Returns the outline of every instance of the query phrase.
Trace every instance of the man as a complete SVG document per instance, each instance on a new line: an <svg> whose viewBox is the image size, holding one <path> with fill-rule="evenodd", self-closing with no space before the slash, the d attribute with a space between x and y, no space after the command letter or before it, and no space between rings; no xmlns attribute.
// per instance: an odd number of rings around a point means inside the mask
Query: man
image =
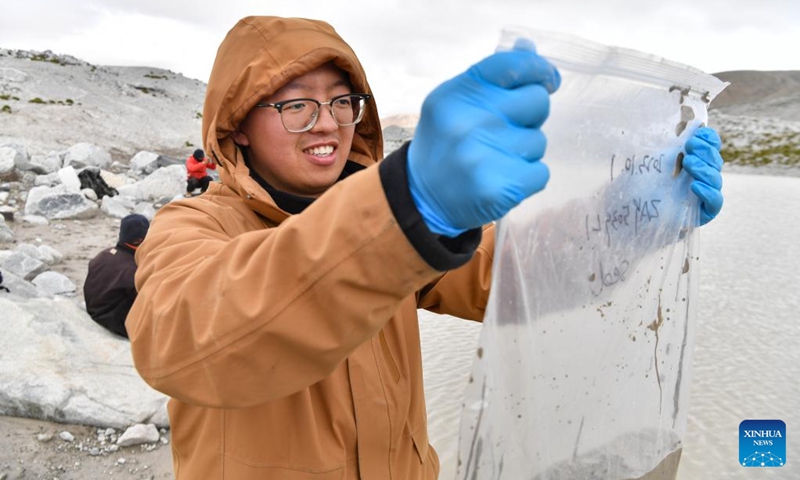
<svg viewBox="0 0 800 480"><path fill-rule="evenodd" d="M136 266L134 254L146 236L149 226L147 218L139 214L130 214L121 220L117 246L105 249L90 261L87 276L83 288L87 311L93 320L115 334L128 338L125 326L125 320L137 294L134 281Z"/></svg>
<svg viewBox="0 0 800 480"><path fill-rule="evenodd" d="M207 169L215 170L217 165L205 157L205 152L201 149L196 149L191 156L187 158L186 162L187 174L187 190L185 196L189 197L193 196L196 189L200 188L201 194L206 191L212 179L207 173Z"/></svg>
<svg viewBox="0 0 800 480"><path fill-rule="evenodd" d="M438 88L426 99L413 142L383 160L379 117L364 70L352 49L323 21L249 16L236 24L221 44L207 88L202 130L206 148L221 167L220 179L198 200L173 202L158 212L147 243L137 252L139 296L127 321L136 368L149 384L172 397L169 408L176 479L436 479L439 459L428 441L417 314L418 307L480 321L489 292L494 237L491 222L546 185L548 168L540 162L546 142L539 128L547 117L549 98L561 81L554 67L531 51L496 53ZM701 199L708 210L716 213L722 205L715 196Z"/></svg>

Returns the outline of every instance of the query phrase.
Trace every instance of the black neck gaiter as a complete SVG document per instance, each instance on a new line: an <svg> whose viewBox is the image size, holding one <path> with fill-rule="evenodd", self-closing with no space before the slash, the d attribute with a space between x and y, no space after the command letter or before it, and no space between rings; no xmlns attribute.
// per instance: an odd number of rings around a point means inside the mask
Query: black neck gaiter
<svg viewBox="0 0 800 480"><path fill-rule="evenodd" d="M266 190L275 201L279 208L291 214L296 214L300 213L313 202L316 198L296 195L279 190L273 187L252 168L249 158L249 153L247 149L242 148L243 156L250 172L250 176L263 188ZM352 161L348 160L337 182L342 180L350 175L366 168L362 165Z"/></svg>

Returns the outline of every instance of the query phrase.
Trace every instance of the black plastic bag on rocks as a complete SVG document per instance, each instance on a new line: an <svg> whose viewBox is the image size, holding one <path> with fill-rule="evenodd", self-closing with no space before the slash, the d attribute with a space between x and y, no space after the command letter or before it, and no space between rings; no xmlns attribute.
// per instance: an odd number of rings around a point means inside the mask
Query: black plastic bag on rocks
<svg viewBox="0 0 800 480"><path fill-rule="evenodd" d="M102 177L99 170L87 168L77 174L81 184L81 189L91 189L97 194L97 198L101 200L104 196L108 196L112 197L118 195L118 191L108 185Z"/></svg>

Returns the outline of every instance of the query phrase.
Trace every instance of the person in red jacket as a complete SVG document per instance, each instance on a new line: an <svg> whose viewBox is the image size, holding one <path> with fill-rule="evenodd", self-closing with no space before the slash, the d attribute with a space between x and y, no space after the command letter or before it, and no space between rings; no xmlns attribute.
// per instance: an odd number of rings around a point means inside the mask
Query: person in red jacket
<svg viewBox="0 0 800 480"><path fill-rule="evenodd" d="M207 173L207 169L216 170L216 165L210 159L206 157L202 149L196 149L190 157L186 159L187 177L187 188L186 197L191 197L196 189L200 188L202 195L207 189L212 179Z"/></svg>

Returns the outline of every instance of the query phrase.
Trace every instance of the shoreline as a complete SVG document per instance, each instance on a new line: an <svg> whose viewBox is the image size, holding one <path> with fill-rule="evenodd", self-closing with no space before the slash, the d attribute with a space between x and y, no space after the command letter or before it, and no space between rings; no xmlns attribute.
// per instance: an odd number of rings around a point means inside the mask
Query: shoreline
<svg viewBox="0 0 800 480"><path fill-rule="evenodd" d="M778 165L771 165L756 166L731 163L726 163L723 168L723 181L725 174L731 174L729 173L744 175L774 176L779 177L791 177L795 178L800 177L800 165L796 166Z"/></svg>

